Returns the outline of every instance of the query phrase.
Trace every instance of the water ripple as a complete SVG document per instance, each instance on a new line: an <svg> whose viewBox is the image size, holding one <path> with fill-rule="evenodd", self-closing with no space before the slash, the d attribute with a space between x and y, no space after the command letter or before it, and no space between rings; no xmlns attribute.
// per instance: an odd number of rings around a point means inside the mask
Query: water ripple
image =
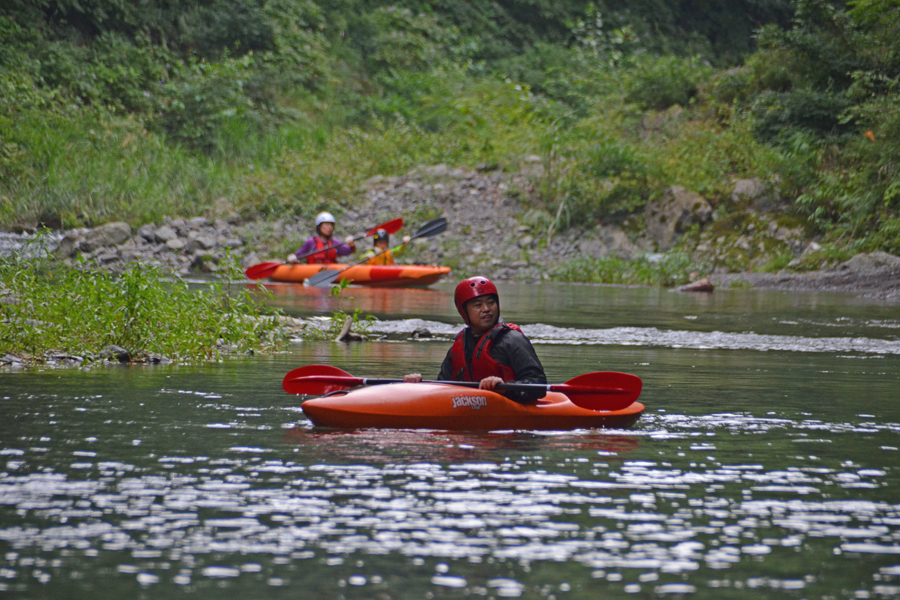
<svg viewBox="0 0 900 600"><path fill-rule="evenodd" d="M3 504L41 519L47 526L14 526L0 529L0 540L16 548L102 548L105 552L128 549L134 557L152 558L223 553L282 555L317 548L333 556L359 552L378 555L390 553L446 559L484 557L522 561L578 561L594 569L636 569L675 573L699 569L701 563L719 568L740 561L742 556L766 556L810 538L832 538L845 553L899 554L900 504L871 500L828 500L819 490L827 485L868 483L874 490L887 472L880 469L833 469L822 467L765 470L756 464L709 465L686 469L650 461L626 461L600 479L586 476L512 471L509 465L390 464L380 467L365 465L314 465L307 470L308 477L277 487L259 487L207 477L132 475L133 470L122 469L123 478L115 483L85 482L54 474L7 477L0 492ZM240 569L211 564L200 571L207 578L240 577ZM743 498L698 495L695 488L744 489ZM461 577L438 577L436 585L451 587L464 584ZM284 462L278 470L303 471L299 466ZM775 490L781 499L752 498Z"/></svg>
<svg viewBox="0 0 900 600"><path fill-rule="evenodd" d="M523 331L535 344L604 345L647 346L675 348L806 352L843 352L869 354L900 355L900 341L861 337L812 337L777 335L763 335L750 332L733 333L713 331L709 332L674 330L667 331L654 328L621 327L606 329L588 329L564 328L541 324L522 326ZM459 332L460 326L418 319L394 321L374 321L371 332L378 334L410 336L417 328L426 328L439 338L450 340Z"/></svg>

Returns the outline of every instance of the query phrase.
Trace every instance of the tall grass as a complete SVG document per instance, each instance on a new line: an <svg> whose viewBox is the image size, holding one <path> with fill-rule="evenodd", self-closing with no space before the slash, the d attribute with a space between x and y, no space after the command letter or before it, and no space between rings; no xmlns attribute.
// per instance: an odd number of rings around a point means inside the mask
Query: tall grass
<svg viewBox="0 0 900 600"><path fill-rule="evenodd" d="M186 151L145 130L137 118L117 118L98 111L84 110L66 114L27 111L6 123L4 145L21 149L25 159L7 165L4 178L0 182L0 194L6 198L0 209L0 226L48 221L67 227L116 220L127 220L137 225L160 220L165 215L196 214L204 209L213 198L228 194L234 187L234 173L223 164Z"/></svg>

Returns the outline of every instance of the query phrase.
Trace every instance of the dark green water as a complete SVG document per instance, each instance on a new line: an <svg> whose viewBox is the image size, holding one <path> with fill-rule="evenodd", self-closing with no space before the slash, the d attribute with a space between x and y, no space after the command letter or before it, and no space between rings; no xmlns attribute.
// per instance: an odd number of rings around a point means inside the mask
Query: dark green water
<svg viewBox="0 0 900 600"><path fill-rule="evenodd" d="M695 296L657 290L576 286L506 286L501 289L503 316L525 326L553 382L594 370L623 370L642 377L645 416L629 431L451 433L431 431L325 431L313 429L280 386L284 373L303 364L328 363L360 376L434 375L459 321L451 302L451 285L431 290L349 290L342 301L306 288L279 285L273 302L295 315L361 308L380 317L371 334L380 341L348 346L330 342L299 342L282 354L197 367L112 367L85 371L0 372L0 595L25 598L224 597L257 598L568 598L684 596L698 598L878 598L900 596L900 309L836 295L795 295L738 291ZM408 341L409 332L424 324L436 334L431 341Z"/></svg>

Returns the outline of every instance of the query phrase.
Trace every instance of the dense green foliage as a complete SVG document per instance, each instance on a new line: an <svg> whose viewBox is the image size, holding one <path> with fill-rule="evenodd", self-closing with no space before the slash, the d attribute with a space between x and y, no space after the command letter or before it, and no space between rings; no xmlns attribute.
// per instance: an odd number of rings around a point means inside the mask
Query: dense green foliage
<svg viewBox="0 0 900 600"><path fill-rule="evenodd" d="M836 229L862 239L865 247L900 251L898 211L900 207L900 48L895 37L900 29L900 4L892 0L859 0L846 12L818 0L805 0L799 3L794 29L785 32L769 27L760 31L761 51L751 59L744 90L758 135L781 149L794 165L785 171L798 192L796 205L826 231ZM881 230L868 236L870 229Z"/></svg>
<svg viewBox="0 0 900 600"><path fill-rule="evenodd" d="M155 353L179 361L211 360L227 353L255 351L278 344L280 334L275 319L260 317L259 303L247 289L230 290L226 284L215 284L204 290L192 290L180 279L172 279L150 266L134 265L119 276L94 270L60 267L40 258L25 260L15 257L0 263L0 290L5 301L0 304L0 352L41 358L50 353L97 356L108 345L123 347L134 360L145 360Z"/></svg>
<svg viewBox="0 0 900 600"><path fill-rule="evenodd" d="M420 164L496 164L514 169L525 154L540 154L545 166L522 220L553 233L570 225L626 218L673 184L696 190L716 205L726 199L734 177L775 181L796 215L810 220L812 230L852 249L900 251L900 51L894 37L900 28L900 7L896 0L856 0L848 5L822 0L747 0L728 2L517 0L283 0L171 2L160 0L11 0L0 6L0 225L84 226L115 218L139 224L167 215L192 215L208 210L223 196L245 215L310 215L322 207L351 206L358 182L375 174L395 175Z"/></svg>

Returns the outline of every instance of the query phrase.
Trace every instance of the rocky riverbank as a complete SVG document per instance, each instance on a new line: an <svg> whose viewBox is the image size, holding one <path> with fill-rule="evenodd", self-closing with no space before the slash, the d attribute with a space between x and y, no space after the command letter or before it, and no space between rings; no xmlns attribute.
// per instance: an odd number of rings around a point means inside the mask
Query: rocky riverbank
<svg viewBox="0 0 900 600"><path fill-rule="evenodd" d="M457 277L479 273L500 280L534 281L550 279L556 268L574 259L614 256L624 260L655 256L677 248L708 268L704 275L717 287L741 285L769 289L848 292L900 302L900 258L882 253L859 256L840 264L817 258L818 243L808 238L801 223L783 216L785 204L770 184L756 180L735 180L731 196L714 204L684 188L672 187L642 212L618 223L600 221L575 225L561 233L550 234L551 208L541 201L535 188L545 173L539 156L527 157L515 171L492 168L450 168L445 165L423 166L397 177L376 177L368 180L344 206L327 207L338 214L338 235L365 231L377 224L402 216L407 226L396 235L411 233L429 219L444 215L451 225L440 237L417 240L403 256L403 262L449 265ZM72 263L80 260L115 272L136 261L183 274L218 272L225 257L231 254L245 267L266 260L281 260L310 234L313 225L301 219L267 221L245 220L224 197L205 214L190 218L171 218L133 230L127 223L108 223L92 229L73 229L48 236L57 258ZM776 274L754 272L778 258L790 257L789 267ZM791 267L817 267L811 272L792 272Z"/></svg>
<svg viewBox="0 0 900 600"><path fill-rule="evenodd" d="M801 273L783 273L779 274L759 273L722 273L709 277L713 285L725 287L744 285L758 289L810 292L829 292L846 293L892 303L900 303L900 258L885 253L859 254L836 267L826 270Z"/></svg>

